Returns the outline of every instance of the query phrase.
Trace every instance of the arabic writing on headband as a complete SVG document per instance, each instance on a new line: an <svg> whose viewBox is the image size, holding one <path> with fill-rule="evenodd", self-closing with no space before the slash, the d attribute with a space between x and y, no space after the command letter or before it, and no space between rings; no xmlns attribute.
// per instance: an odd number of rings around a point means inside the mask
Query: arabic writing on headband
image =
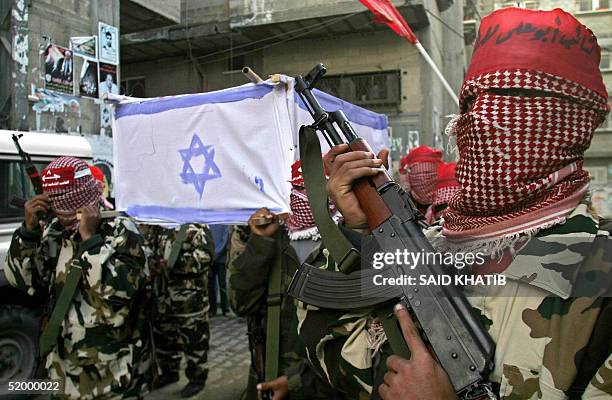
<svg viewBox="0 0 612 400"><path fill-rule="evenodd" d="M591 33L578 26L575 30L575 36L571 37L566 35L560 31L561 21L557 16L556 21L557 29L550 26L542 27L537 27L530 23L520 22L517 26L510 30L505 32L499 32L500 28L499 23L493 27L489 27L483 36L479 34L474 45L474 51L484 45L495 37L493 44L500 45L519 35L525 35L529 40L538 41L552 45L557 44L561 45L567 50L571 50L574 46L579 45L580 50L590 55L597 46L597 42Z"/></svg>

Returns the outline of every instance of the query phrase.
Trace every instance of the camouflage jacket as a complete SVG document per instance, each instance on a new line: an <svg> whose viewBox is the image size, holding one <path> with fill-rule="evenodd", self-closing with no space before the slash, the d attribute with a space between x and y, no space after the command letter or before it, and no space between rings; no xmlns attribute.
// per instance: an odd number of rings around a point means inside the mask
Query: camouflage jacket
<svg viewBox="0 0 612 400"><path fill-rule="evenodd" d="M249 328L251 332L254 328L256 316L263 316L261 323L265 330L268 287L268 276L278 251L282 251L281 280L281 289L284 294L294 273L300 266L295 250L291 246L286 231L281 230L274 239L255 235L246 236L243 227L233 231L230 241L229 280L229 294L230 304L236 315L249 317ZM297 323L295 303L292 298L282 295L279 354L279 375L287 375L289 382L290 398L294 400L305 399L337 399L340 394L334 391L314 374L306 361L305 350L297 335ZM328 260L319 241L306 259L307 263L314 265L326 265ZM246 245L238 244L248 238ZM246 389L254 391L255 387Z"/></svg>
<svg viewBox="0 0 612 400"><path fill-rule="evenodd" d="M56 217L41 231L28 231L23 224L14 234L7 258L6 277L12 285L32 295L43 294L54 300L64 285L70 265L74 263L82 267L83 274L61 328L57 346L47 357L46 364L50 378L64 380L66 397L83 399L96 398L118 398L141 394L143 383L135 370L144 351L143 336L149 337L141 328L138 319L138 299L145 280L144 266L145 260L141 235L131 218L119 217L113 220L104 220L100 223L97 234L83 242L77 232L70 233L64 230Z"/></svg>
<svg viewBox="0 0 612 400"><path fill-rule="evenodd" d="M580 204L564 223L541 231L528 240L524 240L517 252L501 269L497 259L483 265L490 270L476 273L503 273L509 282L504 286L465 286L465 293L496 345L495 368L489 378L494 383L500 399L511 400L542 399L612 399L612 303L609 298L612 285L612 224L602 223L590 214L585 204ZM392 353L387 342L376 353L371 344L375 335L370 310L357 310L352 313L319 309L301 304L298 310L300 325L299 335L307 346L310 359L319 374L336 387L356 398L377 397L377 389L386 371L385 359ZM431 230L429 237L440 234Z"/></svg>
<svg viewBox="0 0 612 400"><path fill-rule="evenodd" d="M189 224L178 258L174 266L160 269L159 273L155 280L156 304L157 312L166 315L189 315L193 317L195 313L204 313L208 311L208 271L212 262L214 253L214 245L211 232L206 225L194 224ZM168 260L178 230L155 227L157 232L154 239L154 252L150 262L158 264L160 259Z"/></svg>

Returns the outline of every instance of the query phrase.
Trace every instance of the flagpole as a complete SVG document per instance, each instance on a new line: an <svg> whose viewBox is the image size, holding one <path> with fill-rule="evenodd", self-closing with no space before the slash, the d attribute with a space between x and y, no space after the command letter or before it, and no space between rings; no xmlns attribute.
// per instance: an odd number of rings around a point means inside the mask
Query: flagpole
<svg viewBox="0 0 612 400"><path fill-rule="evenodd" d="M427 52L418 40L415 44L417 49L425 59L430 66L433 70L456 105L459 107L459 101L457 96L454 91L451 87L438 68Z"/></svg>

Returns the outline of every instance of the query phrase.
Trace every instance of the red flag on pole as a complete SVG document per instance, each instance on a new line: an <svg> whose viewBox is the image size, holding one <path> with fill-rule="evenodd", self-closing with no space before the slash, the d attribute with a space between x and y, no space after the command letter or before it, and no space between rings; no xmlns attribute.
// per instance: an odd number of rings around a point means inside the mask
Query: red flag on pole
<svg viewBox="0 0 612 400"><path fill-rule="evenodd" d="M384 23L400 36L403 37L413 44L426 61L431 67L438 78L453 100L458 106L459 102L456 94L444 77L439 69L424 48L399 12L391 2L391 0L358 0L373 13L376 22Z"/></svg>
<svg viewBox="0 0 612 400"><path fill-rule="evenodd" d="M390 0L358 0L374 14L375 22L384 23L400 36L406 38L411 44L415 44L419 41L416 36L399 12L391 2Z"/></svg>

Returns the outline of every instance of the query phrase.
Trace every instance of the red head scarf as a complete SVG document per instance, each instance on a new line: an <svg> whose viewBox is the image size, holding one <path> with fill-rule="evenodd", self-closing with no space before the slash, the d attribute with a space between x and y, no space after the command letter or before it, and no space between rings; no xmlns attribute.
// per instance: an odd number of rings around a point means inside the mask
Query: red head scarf
<svg viewBox="0 0 612 400"><path fill-rule="evenodd" d="M407 175L406 181L402 186L409 192L416 202L423 205L427 205L433 202L435 195L435 188L437 173L437 167L442 161L442 151L426 146L422 145L409 151L408 155L403 160L404 166L404 170Z"/></svg>
<svg viewBox="0 0 612 400"><path fill-rule="evenodd" d="M50 196L53 211L59 218L63 220L65 226L74 227L76 224L76 213L82 206L97 204L100 197L101 191L88 166L84 161L73 157L61 157L51 162L42 172L43 191Z"/></svg>
<svg viewBox="0 0 612 400"><path fill-rule="evenodd" d="M459 241L485 241L532 232L562 222L584 196L588 186L589 176L582 168L584 151L589 147L594 130L603 120L609 108L598 65L600 52L595 36L570 14L561 10L541 11L508 8L494 12L482 20L472 60L460 94L462 114L451 120L451 129L456 135L460 159L457 165L457 176L462 188L451 200L445 216L443 233L449 239Z"/></svg>

